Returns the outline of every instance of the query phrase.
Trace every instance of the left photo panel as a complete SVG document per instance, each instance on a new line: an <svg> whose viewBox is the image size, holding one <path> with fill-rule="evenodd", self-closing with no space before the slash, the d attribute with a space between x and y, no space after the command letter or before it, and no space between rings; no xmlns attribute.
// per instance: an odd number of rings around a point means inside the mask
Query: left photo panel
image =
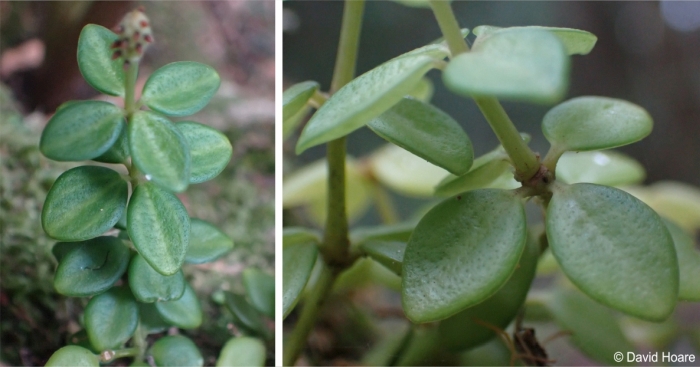
<svg viewBox="0 0 700 367"><path fill-rule="evenodd" d="M275 5L273 0L183 2L118 1L0 2L0 366L262 366L275 364Z"/></svg>

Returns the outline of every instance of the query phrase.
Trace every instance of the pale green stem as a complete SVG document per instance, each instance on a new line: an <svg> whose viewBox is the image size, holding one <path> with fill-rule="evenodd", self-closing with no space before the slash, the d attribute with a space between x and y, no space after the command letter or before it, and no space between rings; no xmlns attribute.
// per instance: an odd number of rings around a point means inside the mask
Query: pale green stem
<svg viewBox="0 0 700 367"><path fill-rule="evenodd" d="M543 160L543 164L554 176L556 167L558 161L566 150L561 147L556 145L552 145L548 152Z"/></svg>
<svg viewBox="0 0 700 367"><path fill-rule="evenodd" d="M334 93L352 80L354 76L362 22L362 16L364 9L365 0L346 0L344 8L339 44L331 87L331 94Z"/></svg>
<svg viewBox="0 0 700 367"><path fill-rule="evenodd" d="M134 356L136 361L143 361L144 359L147 347L147 343L146 339L147 333L140 321L134 334L133 341L134 348L138 349L138 353Z"/></svg>
<svg viewBox="0 0 700 367"><path fill-rule="evenodd" d="M110 351L105 351L100 354L100 358L101 362L108 362L112 361L116 359L127 357L131 357L135 356L139 354L138 348L127 348L123 349Z"/></svg>
<svg viewBox="0 0 700 367"><path fill-rule="evenodd" d="M452 10L451 5L448 1L440 0L430 0L430 5L435 15L442 33L449 47L453 57L459 54L469 51L469 47L462 36L461 30Z"/></svg>
<svg viewBox="0 0 700 367"><path fill-rule="evenodd" d="M138 63L134 62L126 69L125 82L125 102L124 107L127 113L127 120L131 120L131 117L136 110L135 91L135 87L138 74Z"/></svg>

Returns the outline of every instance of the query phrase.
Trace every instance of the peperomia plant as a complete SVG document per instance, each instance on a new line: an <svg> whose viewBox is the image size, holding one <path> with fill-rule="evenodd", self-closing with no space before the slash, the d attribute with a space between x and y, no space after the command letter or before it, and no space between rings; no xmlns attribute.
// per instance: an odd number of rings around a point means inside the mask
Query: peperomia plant
<svg viewBox="0 0 700 367"><path fill-rule="evenodd" d="M82 165L66 171L55 181L46 198L41 218L44 231L59 242L52 248L58 264L53 285L60 294L73 297L90 297L82 318L83 330L70 339L73 344L60 349L48 360L48 366L95 366L125 357L132 358L134 365L143 365L146 354L159 366L204 365L203 357L193 341L181 334L160 338L149 348L147 336L170 328L193 329L202 323L203 314L198 296L183 274L183 263L200 264L215 260L233 247L233 241L211 223L190 217L176 193L186 190L188 185L209 180L221 173L231 158L232 148L227 137L213 128L193 121L171 122L170 117L188 116L202 109L219 88L221 78L213 68L197 62L175 62L157 69L147 80L137 100L136 82L141 58L154 39L148 19L141 9L127 14L113 32L99 25L89 24L81 31L77 52L79 68L86 81L101 93L124 98L123 107L104 101L70 101L59 107L41 135L40 150L48 158L59 161L77 161L90 160L111 165ZM219 363L229 365L242 356L231 352L244 346L250 350L248 362L263 365L264 345L257 339L234 338L222 351Z"/></svg>
<svg viewBox="0 0 700 367"><path fill-rule="evenodd" d="M568 88L571 56L589 54L598 39L589 32L567 28L478 26L471 33L476 36L471 46L464 40L471 32L460 28L448 1L430 0L430 5L445 38L393 58L355 78L354 73L364 3L346 0L334 75L329 93L321 92L319 83L307 80L285 90L283 102L284 132L290 136L313 107L317 109L303 128L296 144L297 155L316 145L327 144L327 160L293 173L285 179L284 207L306 205L313 221L323 224L322 234L310 228L286 228L284 235L284 317L302 300L294 327L285 337L284 365L296 363L330 292L368 273L367 258L382 265L401 279L385 283L400 289L403 312L411 323L405 335L380 344L363 362L387 365L453 363L484 363L482 347L510 355L499 363L521 361L532 366L551 363L530 329L522 327L524 310L556 320L583 352L604 363L618 363L613 352L633 350L611 308L640 321L665 322L680 300L699 301L700 297L693 275L700 271L700 254L692 245L692 238L635 196L614 186L637 184L644 179L644 170L635 160L609 149L637 142L652 133L652 118L642 107L619 99L591 96L577 97L556 105L542 119L542 131L551 147L543 157L528 147L529 136L518 131L498 99L545 104L557 103L565 97ZM443 83L451 91L474 101L502 145L475 159L470 138L453 118L430 103L430 87L423 77L432 69L441 70ZM433 186L431 195L447 198L405 223L389 224L397 219L383 199L383 186L405 193L425 195L425 186ZM360 162L346 157L346 136L364 125L395 146L380 150ZM349 219L365 210L373 193L385 226L349 230ZM563 273L554 289L530 291L537 270L544 274L558 268ZM529 227L524 204L530 202L541 206L543 223ZM506 346L486 343L499 336L515 320L515 329ZM596 330L608 338L601 342ZM433 171L422 170L427 163Z"/></svg>

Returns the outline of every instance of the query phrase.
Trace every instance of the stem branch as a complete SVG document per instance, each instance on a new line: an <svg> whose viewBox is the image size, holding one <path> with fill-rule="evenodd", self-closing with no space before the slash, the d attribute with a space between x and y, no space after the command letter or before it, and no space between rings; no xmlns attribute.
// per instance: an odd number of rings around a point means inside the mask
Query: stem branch
<svg viewBox="0 0 700 367"><path fill-rule="evenodd" d="M125 81L125 102L124 107L127 113L127 120L130 120L132 115L136 111L135 96L135 86L138 74L138 63L134 63L130 64L126 70Z"/></svg>

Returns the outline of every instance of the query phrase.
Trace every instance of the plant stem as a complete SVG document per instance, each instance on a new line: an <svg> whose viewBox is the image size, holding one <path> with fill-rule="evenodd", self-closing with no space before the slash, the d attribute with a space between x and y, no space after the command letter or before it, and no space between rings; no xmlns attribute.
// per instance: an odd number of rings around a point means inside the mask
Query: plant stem
<svg viewBox="0 0 700 367"><path fill-rule="evenodd" d="M130 120L132 115L136 111L135 104L135 86L138 74L138 63L135 62L129 65L130 66L126 69L125 82L125 102L124 107L127 113L127 120Z"/></svg>
<svg viewBox="0 0 700 367"><path fill-rule="evenodd" d="M473 97L477 105L491 126L510 158L516 170L516 179L522 182L532 178L539 170L539 161L537 157L522 139L519 133L498 100L493 97ZM449 2L441 0L431 0L430 4L443 34L450 49L453 58L462 53L469 52L469 47L462 36L459 26Z"/></svg>
<svg viewBox="0 0 700 367"><path fill-rule="evenodd" d="M364 8L364 0L346 0L345 2L339 44L331 87L330 94L334 93L348 83L354 78L358 47L362 22L362 16Z"/></svg>
<svg viewBox="0 0 700 367"><path fill-rule="evenodd" d="M288 366L294 365L306 343L309 335L316 321L319 311L332 287L337 275L334 271L332 271L324 262L321 273L318 279L308 298L304 303L300 318L297 322L294 329L285 342L284 348L283 365Z"/></svg>
<svg viewBox="0 0 700 367"><path fill-rule="evenodd" d="M100 356L101 362L109 362L119 358L130 357L136 356L140 351L136 348L126 348L122 349L113 351L103 352ZM105 357L106 356L109 358L105 359Z"/></svg>
<svg viewBox="0 0 700 367"><path fill-rule="evenodd" d="M147 346L146 338L147 334L143 328L141 322L139 322L136 330L133 337L133 342L134 348L138 349L138 353L134 355L136 361L143 361L146 352Z"/></svg>

